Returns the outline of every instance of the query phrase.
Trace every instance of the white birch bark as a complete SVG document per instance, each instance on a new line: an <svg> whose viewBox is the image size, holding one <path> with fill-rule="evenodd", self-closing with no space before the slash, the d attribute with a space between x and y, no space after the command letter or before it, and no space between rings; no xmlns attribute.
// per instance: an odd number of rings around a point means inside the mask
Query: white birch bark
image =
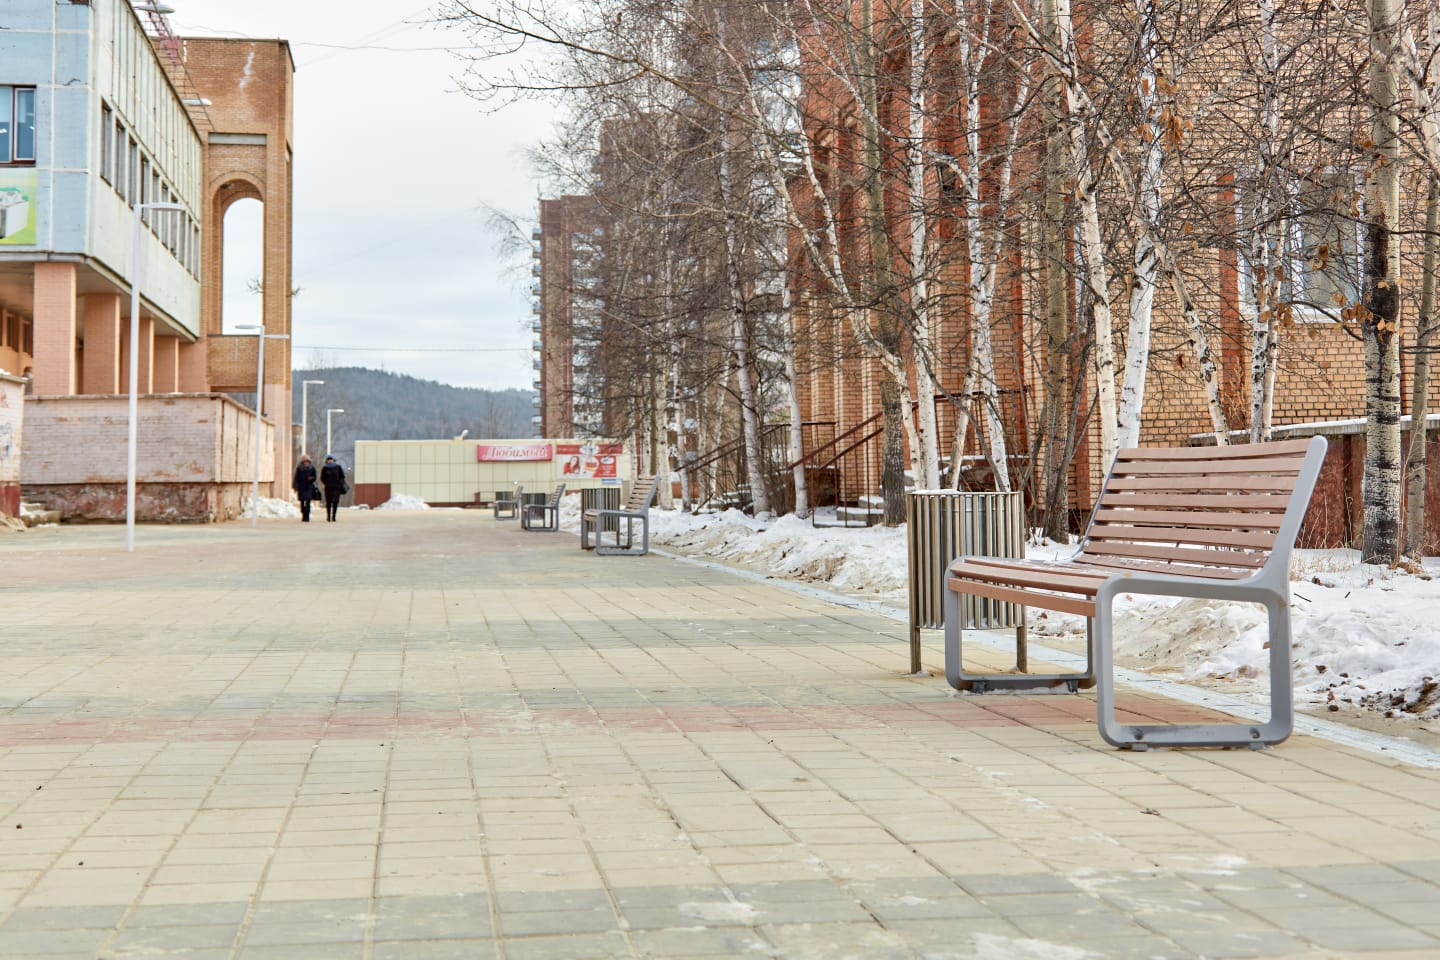
<svg viewBox="0 0 1440 960"><path fill-rule="evenodd" d="M966 168L954 172L964 187L971 322L970 352L956 430L956 469L952 471L952 485L959 485L959 462L970 420L970 401L977 390L981 393L985 424L985 451L995 476L997 490L1007 492L1011 489L1007 444L1000 408L991 329L997 263L1002 235L1004 211L1008 205L1018 124L1012 124L997 170L997 217L986 217L981 192L985 162L981 134L981 75L988 51L988 37L983 35L974 43L968 24L977 18L962 0L956 0L956 14L959 25L957 51L965 78ZM1022 104L1028 93L1028 79L1022 76L1016 102Z"/></svg>
<svg viewBox="0 0 1440 960"><path fill-rule="evenodd" d="M1371 42L1378 54L1371 59L1369 83L1371 159L1366 188L1365 314L1362 327L1366 380L1366 449L1362 486L1363 512L1362 559L1368 562L1395 563L1400 555L1401 452L1399 342L1399 262L1396 236L1399 198L1398 153L1399 122L1393 108L1398 94L1398 79L1389 55L1399 17L1399 0L1369 0Z"/></svg>
<svg viewBox="0 0 1440 960"><path fill-rule="evenodd" d="M1079 248L1084 269L1083 278L1091 298L1094 323L1094 363L1096 378L1096 409L1100 431L1101 462L1107 471L1116 451L1117 411L1112 316L1109 291L1109 277L1100 228L1096 179L1088 155L1087 126L1082 105L1086 100L1078 89L1078 72L1070 0L1055 0L1057 57L1063 62L1064 99L1067 125L1068 162L1075 185Z"/></svg>
<svg viewBox="0 0 1440 960"><path fill-rule="evenodd" d="M784 276L781 285L783 328L786 332L785 355L785 374L789 387L789 459L793 465L792 472L794 491L794 514L802 519L810 517L812 512L808 500L808 486L803 459L805 455L802 412L798 394L793 306L789 277Z"/></svg>
<svg viewBox="0 0 1440 960"><path fill-rule="evenodd" d="M1257 147L1256 193L1249 233L1249 258L1255 299L1250 364L1250 442L1262 442L1271 439L1275 374L1278 357L1278 338L1279 290L1284 274L1271 202L1279 119L1279 94L1278 83L1279 59L1273 0L1259 0L1258 11L1260 21L1262 66L1261 93L1262 102L1261 133Z"/></svg>
<svg viewBox="0 0 1440 960"><path fill-rule="evenodd" d="M1213 435L1217 444L1228 444L1229 425L1220 400L1218 367L1195 302L1191 296L1173 250L1157 232L1149 236L1180 305L1187 334L1187 341L1195 358L1198 373L1206 395L1206 405L1211 418ZM1062 58L1045 39L1016 0L1010 0L1011 8L1026 31L1051 61L1066 77L1065 88L1067 97L1074 97L1072 110L1083 111L1091 122L1091 131L1108 156L1110 168L1126 196L1137 196L1137 190L1127 160L1078 79L1074 61ZM1142 221L1138 226L1142 231L1150 231Z"/></svg>
<svg viewBox="0 0 1440 960"><path fill-rule="evenodd" d="M925 186L925 115L926 89L925 0L911 0L909 39L909 136L907 146L909 216L908 220L911 272L911 306L914 316L912 340L917 391L917 429L919 444L912 448L912 474L918 489L936 489L939 485L939 461L938 428L934 398L937 392L933 360L935 353L930 320L927 209Z"/></svg>
<svg viewBox="0 0 1440 960"><path fill-rule="evenodd" d="M1142 127L1141 159L1138 180L1138 214L1147 227L1138 231L1133 249L1132 274L1128 308L1128 330L1119 406L1116 419L1116 448L1127 448L1139 446L1147 381L1153 309L1160 262L1152 238L1158 231L1162 209L1161 190L1163 143L1157 117L1159 98L1156 64L1159 43L1154 0L1136 0L1140 36L1137 98Z"/></svg>

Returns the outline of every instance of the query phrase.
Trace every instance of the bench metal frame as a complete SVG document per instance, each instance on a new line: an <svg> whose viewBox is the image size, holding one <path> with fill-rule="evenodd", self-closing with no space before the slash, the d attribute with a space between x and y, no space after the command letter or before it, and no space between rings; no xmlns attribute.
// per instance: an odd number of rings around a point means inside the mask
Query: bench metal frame
<svg viewBox="0 0 1440 960"><path fill-rule="evenodd" d="M1094 513L1078 551L1067 560L1050 563L961 557L952 568L970 559L1017 565L1029 573L1047 573L1057 578L1095 578L1093 609L1079 588L1057 584L1053 594L1022 586L1009 587L1009 600L1043 608L1094 614L1087 623L1089 663L1096 687L1097 725L1103 739L1116 747L1139 750L1151 747L1261 747L1283 742L1294 730L1289 571L1292 551L1324 459L1327 442L1316 436L1305 445L1296 476L1263 563L1252 574L1226 577L1157 572L1146 569L1122 570L1076 561L1087 551L1098 520ZM1270 716L1264 723L1149 724L1122 723L1116 716L1113 639L1114 599L1126 593L1247 602L1263 605L1268 617ZM974 684L975 676L962 672L957 593L971 593L964 578L947 573L946 628L947 680L959 689L961 680ZM985 674L982 679L991 687L1022 686L1028 680L1046 682L1080 680L1085 675L1018 676ZM1095 506L1098 514L1116 476L1113 466ZM1127 562L1125 554L1109 550L1111 564ZM1205 543L1196 523L1197 539L1181 543ZM1253 535L1240 532L1236 542ZM1293 460L1294 444L1287 447Z"/></svg>
<svg viewBox="0 0 1440 960"><path fill-rule="evenodd" d="M493 514L495 519L514 519L519 515L522 499L523 485L516 483L510 497L501 497L499 491L493 504Z"/></svg>
<svg viewBox="0 0 1440 960"><path fill-rule="evenodd" d="M520 520L522 529L534 532L555 532L559 530L559 518L558 514L560 501L564 494L567 485L561 483L555 488L546 503L524 504L521 508Z"/></svg>
<svg viewBox="0 0 1440 960"><path fill-rule="evenodd" d="M581 514L581 549L591 549L590 535L593 531L594 537L593 550L598 555L623 555L636 556L648 554L649 548L649 510L658 492L658 477L646 477L637 480L627 503L619 509L598 509ZM604 546L602 532L606 519L618 521L614 546ZM634 547L634 525L638 521L642 528L642 539L640 548ZM624 531L623 542L620 530L623 526Z"/></svg>

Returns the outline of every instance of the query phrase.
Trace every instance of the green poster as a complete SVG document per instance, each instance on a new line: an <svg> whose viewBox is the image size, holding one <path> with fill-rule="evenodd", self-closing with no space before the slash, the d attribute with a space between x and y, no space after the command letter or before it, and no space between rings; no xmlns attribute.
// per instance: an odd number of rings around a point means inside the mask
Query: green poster
<svg viewBox="0 0 1440 960"><path fill-rule="evenodd" d="M37 172L32 168L16 168L12 169L0 169L0 245L34 245L36 241L36 202Z"/></svg>

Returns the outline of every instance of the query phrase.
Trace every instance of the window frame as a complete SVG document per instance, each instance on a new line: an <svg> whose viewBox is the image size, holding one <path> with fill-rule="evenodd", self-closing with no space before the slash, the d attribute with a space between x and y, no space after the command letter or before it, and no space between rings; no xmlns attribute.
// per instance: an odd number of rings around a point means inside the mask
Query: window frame
<svg viewBox="0 0 1440 960"><path fill-rule="evenodd" d="M1340 323L1342 308L1360 296L1364 251L1364 195L1362 174L1352 170L1328 167L1323 173L1327 183L1307 182L1291 173L1285 180L1285 212L1277 218L1281 247L1277 259L1286 271L1277 298L1290 306L1289 317L1298 323ZM1254 271L1249 259L1250 223L1255 194L1243 188L1252 170L1237 170L1235 196L1235 240L1238 310L1247 321L1255 320L1256 302ZM1359 212L1353 215L1337 207L1327 219L1322 219L1318 206L1307 206L1304 190L1337 191L1348 184ZM1318 270L1311 266L1312 254L1320 242L1313 227L1321 225L1325 232L1336 233L1341 244L1341 255L1328 257L1328 262L1342 267ZM1337 292L1348 292L1351 299L1345 304L1317 303L1306 296L1312 289L1312 279L1325 276L1327 284Z"/></svg>
<svg viewBox="0 0 1440 960"><path fill-rule="evenodd" d="M38 131L38 88L33 85L24 85L0 84L0 99L8 100L8 130L6 134L4 153L0 153L0 166L33 166L37 163ZM27 157L18 156L20 99L21 93L28 93L31 121L31 154Z"/></svg>

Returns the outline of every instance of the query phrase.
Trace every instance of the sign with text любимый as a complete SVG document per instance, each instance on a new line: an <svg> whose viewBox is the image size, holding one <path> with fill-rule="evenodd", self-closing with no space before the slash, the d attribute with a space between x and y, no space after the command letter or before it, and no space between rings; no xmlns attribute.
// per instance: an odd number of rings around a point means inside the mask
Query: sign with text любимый
<svg viewBox="0 0 1440 960"><path fill-rule="evenodd" d="M556 473L562 479L572 478L581 479L608 479L617 477L617 456L623 452L623 445L618 443L587 443L583 444L555 444Z"/></svg>
<svg viewBox="0 0 1440 960"><path fill-rule="evenodd" d="M551 460L554 455L551 443L542 444L478 444L477 449L477 461L482 462L510 462Z"/></svg>

